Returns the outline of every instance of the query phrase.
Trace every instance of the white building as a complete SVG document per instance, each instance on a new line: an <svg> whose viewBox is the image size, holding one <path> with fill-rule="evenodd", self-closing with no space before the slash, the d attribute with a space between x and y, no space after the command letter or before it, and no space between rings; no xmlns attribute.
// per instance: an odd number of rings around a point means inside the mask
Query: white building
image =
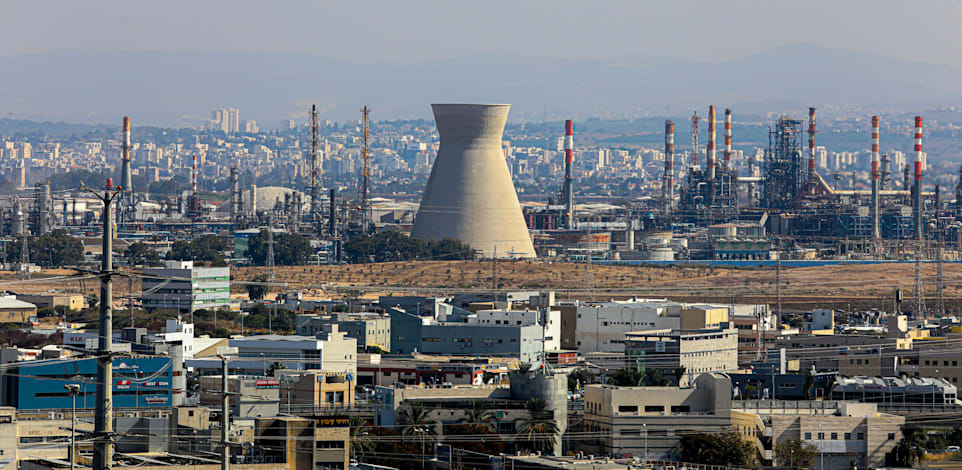
<svg viewBox="0 0 962 470"><path fill-rule="evenodd" d="M541 325L544 330L544 351L556 351L561 349L561 311L554 309L532 310L528 309L518 310L499 309L497 310L481 310L466 319L466 323L472 324L495 325L511 325L520 326Z"/></svg>
<svg viewBox="0 0 962 470"><path fill-rule="evenodd" d="M144 309L148 311L163 310L175 310L182 313L191 313L199 309L229 309L230 293L230 267L194 267L192 261L166 261L164 268L144 268L144 272L142 301Z"/></svg>
<svg viewBox="0 0 962 470"><path fill-rule="evenodd" d="M575 314L575 344L571 346L581 352L609 352L620 353L624 352L625 332L648 329L676 329L680 327L680 313L684 304L666 301L635 300L623 302L608 302L586 305L578 305Z"/></svg>
<svg viewBox="0 0 962 470"><path fill-rule="evenodd" d="M160 333L153 334L148 336L147 341L152 343L167 344L179 344L182 348L182 356L184 360L192 359L195 353L194 336L194 325L191 323L184 323L179 316L178 318L169 318L166 320L165 331Z"/></svg>
<svg viewBox="0 0 962 470"><path fill-rule="evenodd" d="M258 373L265 374L276 362L288 369L313 369L334 372L343 372L356 378L357 346L356 339L347 337L345 333L338 330L337 325L328 325L327 332L319 337L268 334L229 339L229 347L237 347L237 358L231 360L230 364L231 370L242 370L249 373ZM196 359L188 362L188 366L203 370L221 370L221 360Z"/></svg>

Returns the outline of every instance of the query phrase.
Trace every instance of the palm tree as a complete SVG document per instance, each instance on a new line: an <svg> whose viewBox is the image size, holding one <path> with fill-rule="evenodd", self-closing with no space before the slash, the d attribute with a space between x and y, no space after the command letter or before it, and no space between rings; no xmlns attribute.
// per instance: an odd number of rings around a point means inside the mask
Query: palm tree
<svg viewBox="0 0 962 470"><path fill-rule="evenodd" d="M517 428L519 446L532 452L540 452L545 455L553 453L560 433L560 429L554 419L554 411L547 409L547 402L540 398L533 398L527 402L528 417L519 421Z"/></svg>
<svg viewBox="0 0 962 470"><path fill-rule="evenodd" d="M685 366L678 366L673 369L672 372L675 377L677 383L680 387L682 378L684 377L687 370Z"/></svg>
<svg viewBox="0 0 962 470"><path fill-rule="evenodd" d="M494 431L494 426L492 422L495 414L490 410L484 401L478 400L473 400L471 403L471 407L466 410L466 416L462 421L463 423L476 429L482 429L486 431Z"/></svg>
<svg viewBox="0 0 962 470"><path fill-rule="evenodd" d="M425 439L430 436L432 441L437 432L436 427L437 421L430 417L431 411L422 405L414 403L410 403L402 410L402 420L406 425L402 431L402 435L413 436L418 436L420 441L421 449L421 462L423 468L425 456Z"/></svg>
<svg viewBox="0 0 962 470"><path fill-rule="evenodd" d="M352 452L355 456L359 454L363 455L365 452L373 450L375 444L368 438L371 429L365 420L355 415L349 416L349 426Z"/></svg>
<svg viewBox="0 0 962 470"><path fill-rule="evenodd" d="M425 434L433 436L437 434L436 427L437 422L430 417L431 411L422 405L411 403L404 407L402 413L402 421L406 424L401 433L404 435Z"/></svg>

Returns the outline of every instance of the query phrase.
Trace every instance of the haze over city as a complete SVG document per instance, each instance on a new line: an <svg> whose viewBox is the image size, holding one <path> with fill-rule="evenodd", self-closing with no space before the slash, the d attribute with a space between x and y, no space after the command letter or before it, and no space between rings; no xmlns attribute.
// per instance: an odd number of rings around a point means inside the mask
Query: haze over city
<svg viewBox="0 0 962 470"><path fill-rule="evenodd" d="M667 2L615 1L364 2L248 1L82 2L0 2L0 470L212 470L743 470L962 469L962 128L962 4L953 1Z"/></svg>

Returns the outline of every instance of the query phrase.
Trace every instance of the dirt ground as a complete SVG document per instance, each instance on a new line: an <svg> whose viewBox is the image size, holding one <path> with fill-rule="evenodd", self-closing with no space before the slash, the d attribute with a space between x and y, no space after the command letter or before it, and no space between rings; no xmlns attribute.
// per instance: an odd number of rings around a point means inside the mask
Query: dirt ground
<svg viewBox="0 0 962 470"><path fill-rule="evenodd" d="M776 302L776 268L715 268L696 265L675 265L667 267L594 265L532 261L419 261L337 266L277 267L275 273L276 282L287 285L274 290L301 289L320 297L341 297L348 294L369 297L386 294L446 294L453 291L503 289L554 289L560 298L590 298L596 300L637 296L670 298L679 300L723 302ZM907 303L913 304L914 263L893 263L877 265L846 265L781 269L781 296L784 309L802 310L814 307L859 308L884 307L891 310L894 288L902 288ZM0 272L0 285L5 291L29 293L50 292L99 294L99 285L96 277L67 270L51 270L22 279L18 273ZM950 311L962 307L962 264L946 263L943 268L945 304ZM936 265L926 262L921 269L924 297L929 310L936 306ZM263 267L233 268L234 297L244 297L244 282L267 274ZM115 276L114 295L119 303L132 291L140 292L140 280L135 276Z"/></svg>

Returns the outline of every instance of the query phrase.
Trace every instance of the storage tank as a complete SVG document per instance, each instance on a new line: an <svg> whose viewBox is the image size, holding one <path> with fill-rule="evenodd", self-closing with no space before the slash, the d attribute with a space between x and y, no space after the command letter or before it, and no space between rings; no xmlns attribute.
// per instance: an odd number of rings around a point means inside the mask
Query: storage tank
<svg viewBox="0 0 962 470"><path fill-rule="evenodd" d="M458 239L483 253L483 257L535 257L534 249L502 150L502 134L510 106L505 104L432 104L440 139L440 146L411 233L412 237L424 240Z"/></svg>
<svg viewBox="0 0 962 470"><path fill-rule="evenodd" d="M665 246L657 246L650 249L648 253L648 261L674 261L674 252L671 247Z"/></svg>

